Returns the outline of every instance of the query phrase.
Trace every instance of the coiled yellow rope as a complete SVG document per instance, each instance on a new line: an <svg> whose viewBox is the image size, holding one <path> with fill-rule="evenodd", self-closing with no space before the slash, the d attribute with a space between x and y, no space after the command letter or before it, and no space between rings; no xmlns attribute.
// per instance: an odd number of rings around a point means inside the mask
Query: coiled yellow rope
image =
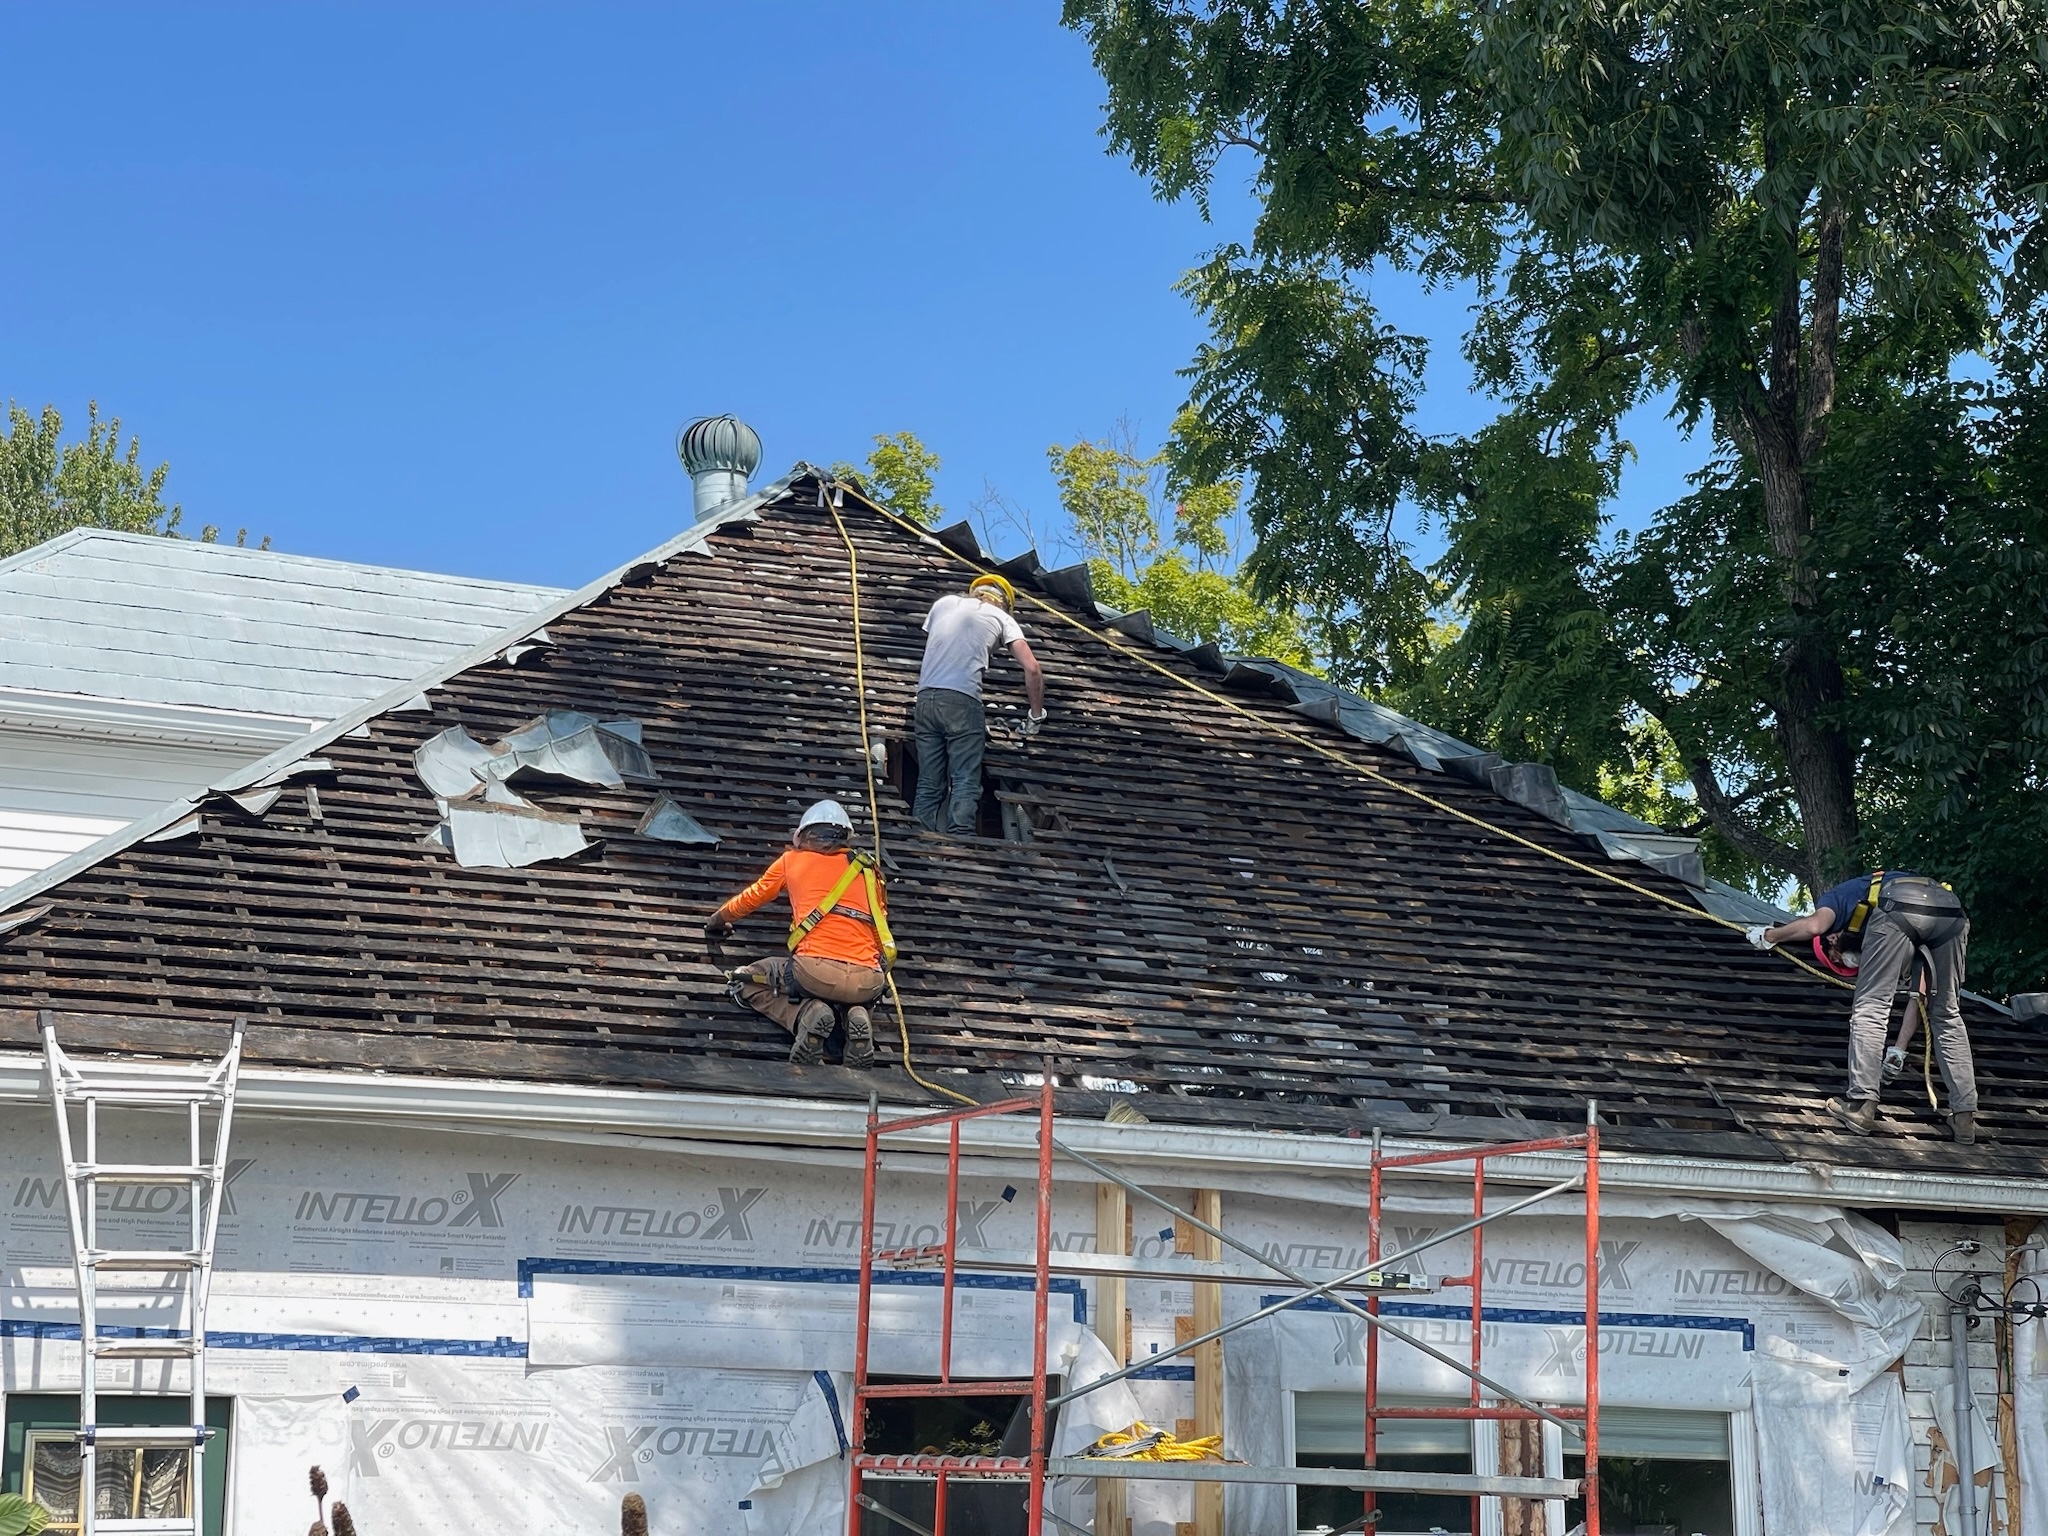
<svg viewBox="0 0 2048 1536"><path fill-rule="evenodd" d="M1127 1430L1105 1433L1081 1452L1081 1457L1154 1462L1223 1462L1222 1436L1218 1434L1180 1441L1169 1431L1153 1429L1142 1421L1135 1421Z"/></svg>

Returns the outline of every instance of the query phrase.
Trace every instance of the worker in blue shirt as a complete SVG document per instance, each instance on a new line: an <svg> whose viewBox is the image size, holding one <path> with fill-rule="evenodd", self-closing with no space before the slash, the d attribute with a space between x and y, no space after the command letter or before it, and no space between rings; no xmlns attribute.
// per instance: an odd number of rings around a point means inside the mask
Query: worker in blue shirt
<svg viewBox="0 0 2048 1536"><path fill-rule="evenodd" d="M1949 1099L1949 1121L1958 1143L1973 1143L1978 1102L1970 1043L1959 1006L1970 923L1960 901L1945 885L1909 871L1875 871L1846 880L1819 895L1812 913L1784 924L1749 928L1749 942L1761 949L1832 935L1847 947L1861 946L1852 1006L1847 1098L1827 1101L1827 1113L1854 1133L1866 1136L1876 1127L1884 1048L1894 997L1917 953L1926 954L1928 1019Z"/></svg>

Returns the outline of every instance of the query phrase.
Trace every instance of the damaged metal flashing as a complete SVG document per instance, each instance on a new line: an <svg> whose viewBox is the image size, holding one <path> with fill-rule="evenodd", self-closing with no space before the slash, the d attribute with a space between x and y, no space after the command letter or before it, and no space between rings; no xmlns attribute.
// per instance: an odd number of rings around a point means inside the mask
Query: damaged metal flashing
<svg viewBox="0 0 2048 1536"><path fill-rule="evenodd" d="M55 909L50 903L21 908L0 915L0 936L25 930L38 923Z"/></svg>
<svg viewBox="0 0 2048 1536"><path fill-rule="evenodd" d="M444 820L422 840L429 845L447 848L463 867L522 867L541 862L569 858L592 846L582 829L580 819L572 814L549 812L532 806L436 801Z"/></svg>
<svg viewBox="0 0 2048 1536"><path fill-rule="evenodd" d="M555 647L555 642L544 627L535 630L520 640L508 646L498 654L498 659L508 666L517 667L529 659L542 657Z"/></svg>
<svg viewBox="0 0 2048 1536"><path fill-rule="evenodd" d="M637 835L657 840L683 844L718 845L722 840L718 834L706 828L665 792L657 795L634 829Z"/></svg>
<svg viewBox="0 0 2048 1536"><path fill-rule="evenodd" d="M571 857L592 845L577 815L546 811L515 791L514 783L566 782L611 789L660 780L645 749L639 721L605 720L582 712L558 710L534 718L493 743L479 741L463 726L449 727L414 750L415 773L435 797L443 822L422 841L449 850L465 867L517 867ZM635 830L641 834L672 842L717 844L718 839L665 795L658 795Z"/></svg>

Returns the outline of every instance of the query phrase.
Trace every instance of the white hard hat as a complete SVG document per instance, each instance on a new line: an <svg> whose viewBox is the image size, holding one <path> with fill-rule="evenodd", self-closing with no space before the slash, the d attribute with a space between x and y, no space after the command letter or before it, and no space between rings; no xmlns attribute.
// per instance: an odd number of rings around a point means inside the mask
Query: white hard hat
<svg viewBox="0 0 2048 1536"><path fill-rule="evenodd" d="M811 826L824 825L838 826L851 834L853 825L849 814L843 805L835 799L827 798L814 803L803 813L795 830L800 834Z"/></svg>

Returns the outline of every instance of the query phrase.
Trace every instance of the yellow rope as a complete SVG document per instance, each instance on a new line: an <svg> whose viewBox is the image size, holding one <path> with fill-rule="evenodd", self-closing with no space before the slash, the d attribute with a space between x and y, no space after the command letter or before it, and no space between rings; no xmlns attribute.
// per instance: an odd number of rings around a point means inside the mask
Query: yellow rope
<svg viewBox="0 0 2048 1536"><path fill-rule="evenodd" d="M1182 1440L1169 1431L1156 1430L1141 1420L1133 1422L1126 1430L1107 1432L1079 1453L1082 1457L1152 1462L1223 1462L1221 1434Z"/></svg>
<svg viewBox="0 0 2048 1536"><path fill-rule="evenodd" d="M867 708L858 565L855 547L827 487L821 493L847 552L852 618L852 633L860 733L877 868L881 866L883 853L882 828ZM931 1092L970 1105L978 1102L968 1095L930 1081L920 1075L913 1062L906 1016L892 970L885 967L885 980L899 1027L902 1063L910 1079Z"/></svg>
<svg viewBox="0 0 2048 1536"><path fill-rule="evenodd" d="M1098 631L1028 591L1018 595L1056 619L1264 729L1285 738L1383 786L1392 789L1430 807L1591 876L1735 932L1746 932L1745 926L1582 861L1491 822L1355 760L1311 736L1274 721L1190 679L1102 631ZM834 481L832 486L849 490L874 512L903 530L931 542L929 531L904 519L847 485ZM1852 984L1833 976L1777 946L1776 951L1800 969L1832 985L1851 990ZM835 507L831 512L852 557L852 543ZM979 570L979 564L948 548L957 562Z"/></svg>
<svg viewBox="0 0 2048 1536"><path fill-rule="evenodd" d="M1925 995L1919 992L1916 987L1914 998L1919 1010L1923 1040L1923 1080L1930 1107L1938 1110L1939 1106L1932 1079L1932 1030Z"/></svg>

